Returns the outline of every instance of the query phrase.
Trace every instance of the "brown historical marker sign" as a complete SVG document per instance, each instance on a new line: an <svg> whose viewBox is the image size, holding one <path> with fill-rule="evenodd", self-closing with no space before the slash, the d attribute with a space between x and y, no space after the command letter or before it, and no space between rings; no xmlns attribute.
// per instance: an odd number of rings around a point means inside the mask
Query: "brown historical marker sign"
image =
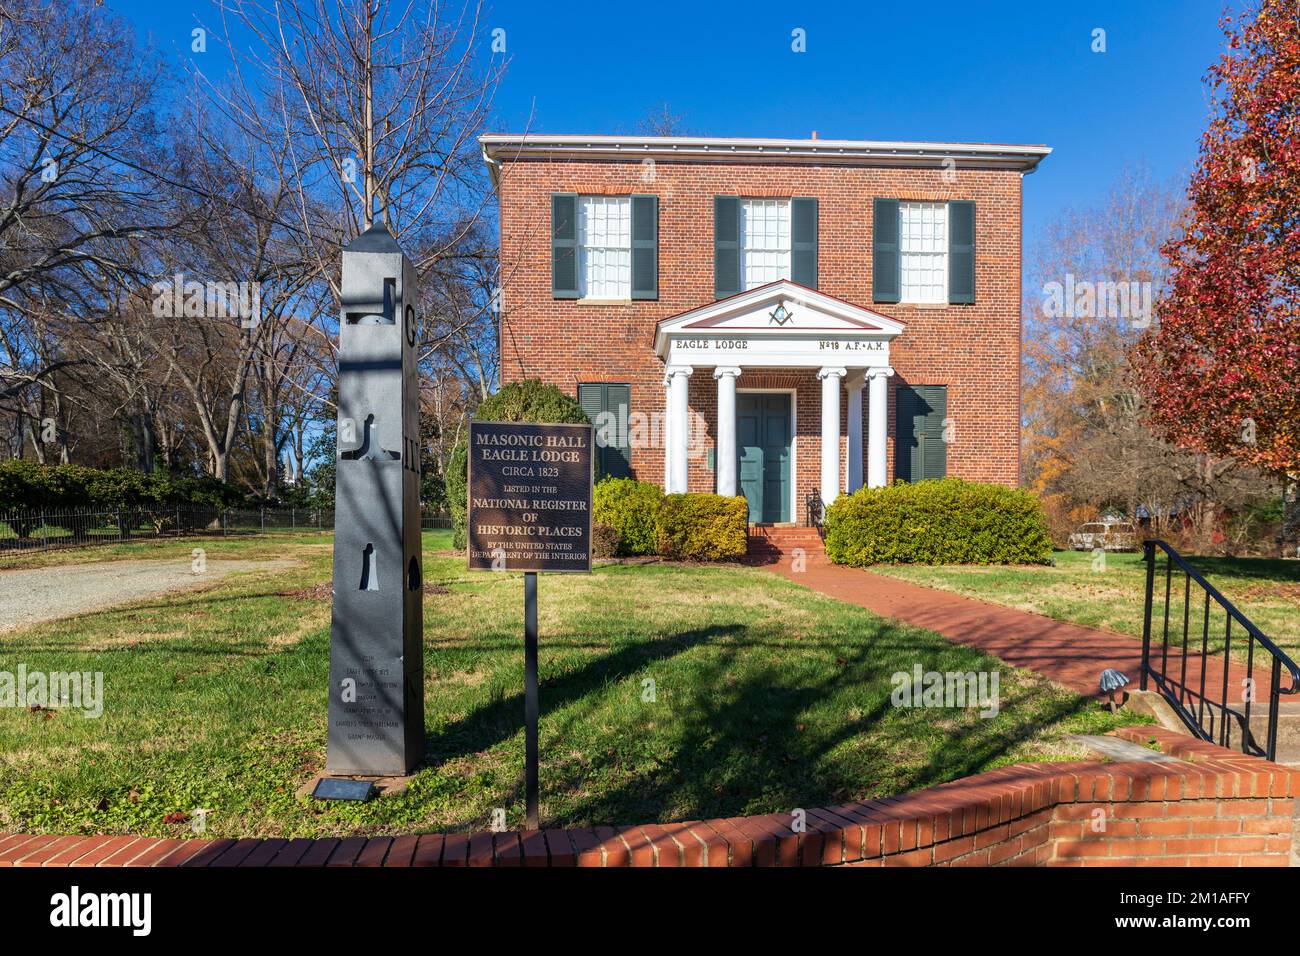
<svg viewBox="0 0 1300 956"><path fill-rule="evenodd" d="M535 572L587 572L591 571L592 426L571 424L470 423L467 510L468 569Z"/></svg>

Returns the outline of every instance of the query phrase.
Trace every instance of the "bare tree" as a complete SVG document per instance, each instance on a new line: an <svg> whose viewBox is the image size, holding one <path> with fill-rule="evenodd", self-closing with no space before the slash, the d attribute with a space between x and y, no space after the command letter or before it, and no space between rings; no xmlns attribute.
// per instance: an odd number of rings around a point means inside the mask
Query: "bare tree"
<svg viewBox="0 0 1300 956"><path fill-rule="evenodd" d="M1129 365L1130 349L1153 316L1152 307L1164 283L1164 263L1158 251L1181 214L1174 192L1153 182L1145 168L1126 169L1103 202L1092 208L1069 210L1050 226L1035 252L1025 297L1024 394L1025 481L1063 511L1062 522L1092 519L1098 511L1117 510L1132 519L1144 512L1159 531L1169 531L1168 518L1174 510L1192 525L1198 546L1208 547L1226 512L1248 507L1269 493L1269 485L1258 473L1229 461L1186 452L1166 443L1150 426Z"/></svg>
<svg viewBox="0 0 1300 956"><path fill-rule="evenodd" d="M495 255L485 223L493 205L476 140L486 120L505 62L480 55L488 45L477 0L449 13L441 3L419 0L389 5L359 0L283 0L216 0L224 35L252 36L252 47L242 46L232 82L218 83L200 74L195 78L223 119L263 153L294 198L281 220L296 242L312 281L325 287L333 307L321 307L312 317L326 347L304 352L322 362L321 386L333 376L335 323L339 309L338 247L381 218L415 261L425 300L421 352L426 388L441 396L468 391L479 397L495 385L493 288L485 288L485 276L495 275ZM330 393L323 388L314 398L328 406Z"/></svg>
<svg viewBox="0 0 1300 956"><path fill-rule="evenodd" d="M637 123L637 132L644 135L655 136L683 136L692 134L685 124L685 114L673 113L667 101L649 110L643 118Z"/></svg>
<svg viewBox="0 0 1300 956"><path fill-rule="evenodd" d="M252 45L241 45L232 84L218 85L200 74L198 78L227 119L272 155L283 157L285 180L296 191L294 230L338 300L338 247L382 217L400 243L426 250L416 266L422 273L470 230L483 210L482 170L475 139L488 114L503 63L479 67L482 4L472 2L445 21L441 3L416 0L391 5L364 0L281 0L215 0L227 37L234 27L253 38Z"/></svg>
<svg viewBox="0 0 1300 956"><path fill-rule="evenodd" d="M86 298L85 288L136 268L134 262L114 257L114 239L163 231L153 194L147 147L154 134L152 91L159 81L160 65L150 52L137 49L130 26L84 0L33 5L0 2L0 408L7 401L19 424L18 454L22 454L25 434L39 460L44 458L44 441L37 438L32 414L63 420L67 408L58 386L78 360L62 348L67 313ZM58 458L68 457L66 428L58 430Z"/></svg>

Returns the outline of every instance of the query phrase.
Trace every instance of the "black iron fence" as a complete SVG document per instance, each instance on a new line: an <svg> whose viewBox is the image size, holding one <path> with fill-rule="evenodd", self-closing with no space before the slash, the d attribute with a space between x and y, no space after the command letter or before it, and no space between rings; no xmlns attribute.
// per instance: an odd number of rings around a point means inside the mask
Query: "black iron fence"
<svg viewBox="0 0 1300 956"><path fill-rule="evenodd" d="M157 505L106 509L96 508L30 509L0 512L0 553L7 552L114 544L141 539L209 535L222 536L281 533L299 534L333 532L334 516L333 509L264 508L258 509L222 509L209 507ZM451 528L450 517L426 510L421 521L423 529Z"/></svg>
<svg viewBox="0 0 1300 956"><path fill-rule="evenodd" d="M1280 696L1300 692L1300 667L1165 541L1152 539L1144 543L1146 570L1141 689L1147 691L1149 679L1192 732L1203 739L1271 760L1276 756ZM1159 551L1163 553L1163 587L1158 586Z"/></svg>

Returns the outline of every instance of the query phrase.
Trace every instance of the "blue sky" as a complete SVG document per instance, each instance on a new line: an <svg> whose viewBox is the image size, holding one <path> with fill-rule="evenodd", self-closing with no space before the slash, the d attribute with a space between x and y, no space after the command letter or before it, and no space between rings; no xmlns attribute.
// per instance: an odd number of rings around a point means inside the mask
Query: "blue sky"
<svg viewBox="0 0 1300 956"><path fill-rule="evenodd" d="M666 101L696 134L750 136L843 138L1045 143L1055 152L1025 183L1026 243L1064 208L1098 201L1124 165L1144 161L1160 181L1182 182L1192 167L1207 113L1203 74L1221 52L1220 0L1009 3L973 2L809 3L559 2L495 0L486 16L487 26L504 28L510 67L499 95L492 130L533 131L592 133L631 132L650 109ZM168 53L189 56L189 31L197 22L217 20L207 0L107 0L107 6L122 14ZM806 53L793 52L791 32L805 30ZM1105 29L1106 52L1091 51L1095 28ZM204 68L220 73L221 63L214 57Z"/></svg>

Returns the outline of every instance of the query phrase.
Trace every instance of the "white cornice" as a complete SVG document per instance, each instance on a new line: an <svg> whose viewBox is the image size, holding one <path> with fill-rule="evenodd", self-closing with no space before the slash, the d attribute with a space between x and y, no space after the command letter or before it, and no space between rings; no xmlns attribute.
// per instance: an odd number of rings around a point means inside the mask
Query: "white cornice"
<svg viewBox="0 0 1300 956"><path fill-rule="evenodd" d="M500 162L521 159L588 159L638 161L645 159L768 164L813 164L926 167L952 160L961 168L1001 169L1029 173L1052 151L1045 145L914 142L850 140L616 136L559 134L485 134L479 137L485 161L489 163L495 181Z"/></svg>

